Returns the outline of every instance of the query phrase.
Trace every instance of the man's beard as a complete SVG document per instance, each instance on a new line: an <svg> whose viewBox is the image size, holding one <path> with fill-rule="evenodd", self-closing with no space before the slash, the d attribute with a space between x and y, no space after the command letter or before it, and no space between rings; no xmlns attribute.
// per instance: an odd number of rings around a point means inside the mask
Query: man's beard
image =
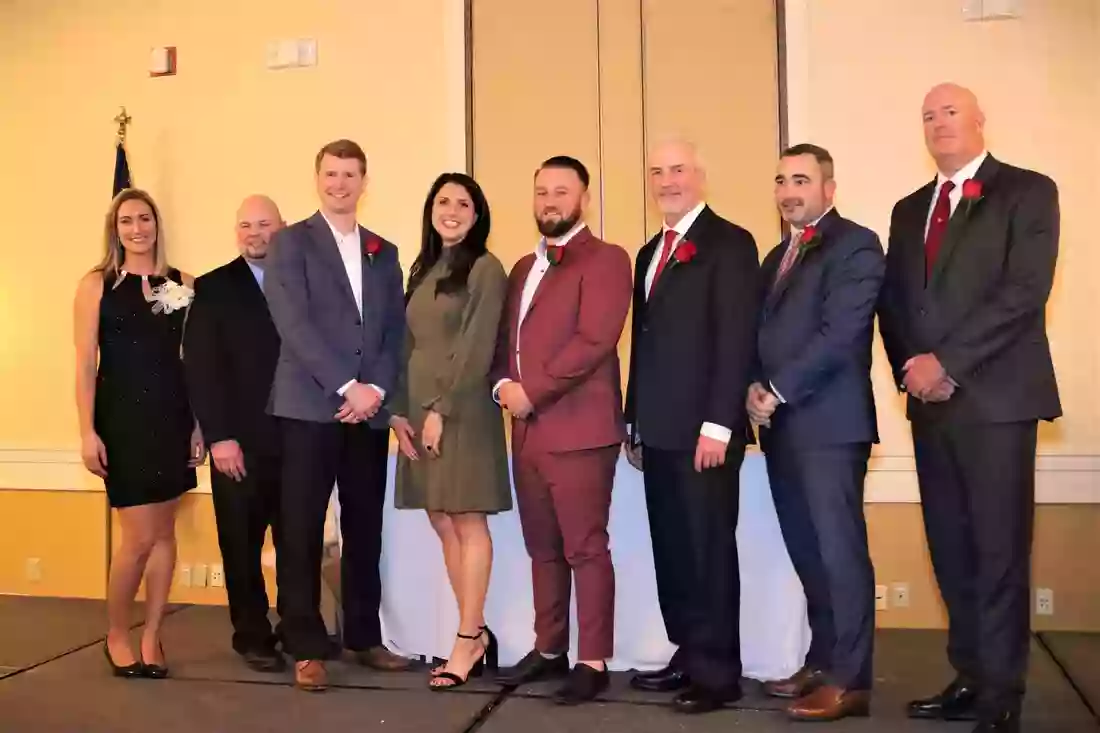
<svg viewBox="0 0 1100 733"><path fill-rule="evenodd" d="M581 217L581 211L579 206L569 217L564 217L557 221L545 220L539 219L536 215L536 223L539 231L544 237L553 238L557 238L563 236L576 226Z"/></svg>
<svg viewBox="0 0 1100 733"><path fill-rule="evenodd" d="M249 259L254 261L258 260L262 260L266 257L268 250L268 245L261 245L257 247L245 245L243 254Z"/></svg>

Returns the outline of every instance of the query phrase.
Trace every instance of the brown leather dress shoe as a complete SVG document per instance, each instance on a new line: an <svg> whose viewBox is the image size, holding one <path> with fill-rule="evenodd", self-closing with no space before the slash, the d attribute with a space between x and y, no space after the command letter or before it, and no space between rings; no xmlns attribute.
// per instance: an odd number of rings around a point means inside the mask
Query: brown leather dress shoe
<svg viewBox="0 0 1100 733"><path fill-rule="evenodd" d="M393 653L383 646L376 646L364 651L358 651L354 653L355 659L362 665L381 671L407 671L411 665L411 660Z"/></svg>
<svg viewBox="0 0 1100 733"><path fill-rule="evenodd" d="M321 692L326 690L328 686L327 672L323 660L302 660L295 663L295 684L300 689L311 692Z"/></svg>
<svg viewBox="0 0 1100 733"><path fill-rule="evenodd" d="M825 685L792 703L788 708L788 715L791 719L801 721L835 721L847 717L867 717L870 713L870 692L862 690L847 690L831 685Z"/></svg>
<svg viewBox="0 0 1100 733"><path fill-rule="evenodd" d="M795 699L805 696L825 683L823 671L809 666L805 666L790 677L783 680L769 681L764 683L764 691L768 696L787 699Z"/></svg>

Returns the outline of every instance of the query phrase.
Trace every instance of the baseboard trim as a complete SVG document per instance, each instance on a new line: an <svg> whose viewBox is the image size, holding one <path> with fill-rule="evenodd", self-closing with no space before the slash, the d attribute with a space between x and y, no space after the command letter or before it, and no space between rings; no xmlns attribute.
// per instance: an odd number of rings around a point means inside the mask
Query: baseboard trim
<svg viewBox="0 0 1100 733"><path fill-rule="evenodd" d="M0 490L104 492L103 483L84 469L78 452L71 450L0 448ZM1036 504L1100 504L1100 455L1047 455L1037 456L1036 487ZM870 461L865 498L865 503L920 503L914 457L910 456L889 456L875 455ZM209 466L198 468L198 487L191 493L210 494ZM746 463L764 460L760 452L752 451L746 457Z"/></svg>

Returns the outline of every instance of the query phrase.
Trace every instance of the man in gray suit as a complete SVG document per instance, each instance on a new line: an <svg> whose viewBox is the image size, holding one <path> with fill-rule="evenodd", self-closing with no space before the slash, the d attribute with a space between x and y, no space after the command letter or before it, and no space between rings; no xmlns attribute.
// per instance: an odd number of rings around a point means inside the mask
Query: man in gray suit
<svg viewBox="0 0 1100 733"><path fill-rule="evenodd" d="M364 664L384 670L405 669L407 661L390 653L382 644L379 615L381 588L379 564L388 452L388 417L383 406L387 394L395 387L404 334L403 278L396 246L357 224L356 208L367 182L365 154L355 142L341 139L324 146L315 158L316 183L321 205L317 213L280 231L272 240L265 284L270 311L282 342L268 410L280 419L284 456L281 509L284 542L279 556L284 645L296 661L296 683L302 690L319 691L328 687L324 660L330 646L319 608L324 517L334 482L338 485L343 539L341 570L344 645Z"/></svg>

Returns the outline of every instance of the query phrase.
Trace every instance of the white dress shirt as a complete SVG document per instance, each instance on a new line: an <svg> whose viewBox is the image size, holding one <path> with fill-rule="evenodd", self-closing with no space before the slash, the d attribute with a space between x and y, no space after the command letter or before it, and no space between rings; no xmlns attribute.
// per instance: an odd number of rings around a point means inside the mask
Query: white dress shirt
<svg viewBox="0 0 1100 733"><path fill-rule="evenodd" d="M362 276L363 258L361 238L358 224L356 223L351 233L342 234L322 212L322 215L329 227L337 245L359 313L363 315L363 291ZM340 387L337 392L341 397L357 380L353 378ZM386 392L376 385L370 383L369 386L376 390L384 400Z"/></svg>
<svg viewBox="0 0 1100 733"><path fill-rule="evenodd" d="M830 205L825 212L804 227L797 227L792 224L792 231L790 239L788 243L788 248L793 247L800 246L802 234L805 228L812 226L816 227L821 220L825 216L834 209L834 205ZM770 380L769 386L781 404L786 404L786 401Z"/></svg>
<svg viewBox="0 0 1100 733"><path fill-rule="evenodd" d="M940 173L937 174L937 179L930 206L926 219L925 234L926 240L933 212L942 187L947 180L951 180L956 185L949 195L950 211L952 216L962 198L963 184L966 180L975 178L978 170L989 154L984 149L981 154L962 168L949 178Z"/></svg>
<svg viewBox="0 0 1100 733"><path fill-rule="evenodd" d="M262 292L264 289L264 269L259 265L250 260L246 259L246 261L256 281Z"/></svg>
<svg viewBox="0 0 1100 733"><path fill-rule="evenodd" d="M520 335L522 331L522 323L529 309L534 296L542 280L551 266L547 254L547 242L545 236L538 242L535 253L535 259L527 276L521 296L519 318L517 322L516 347L516 354L517 373L522 376L520 368ZM557 246L564 246L587 226L582 220L576 224L573 228L558 240ZM498 392L501 385L512 380L506 378L500 380L494 387L492 392L494 399L498 399Z"/></svg>

